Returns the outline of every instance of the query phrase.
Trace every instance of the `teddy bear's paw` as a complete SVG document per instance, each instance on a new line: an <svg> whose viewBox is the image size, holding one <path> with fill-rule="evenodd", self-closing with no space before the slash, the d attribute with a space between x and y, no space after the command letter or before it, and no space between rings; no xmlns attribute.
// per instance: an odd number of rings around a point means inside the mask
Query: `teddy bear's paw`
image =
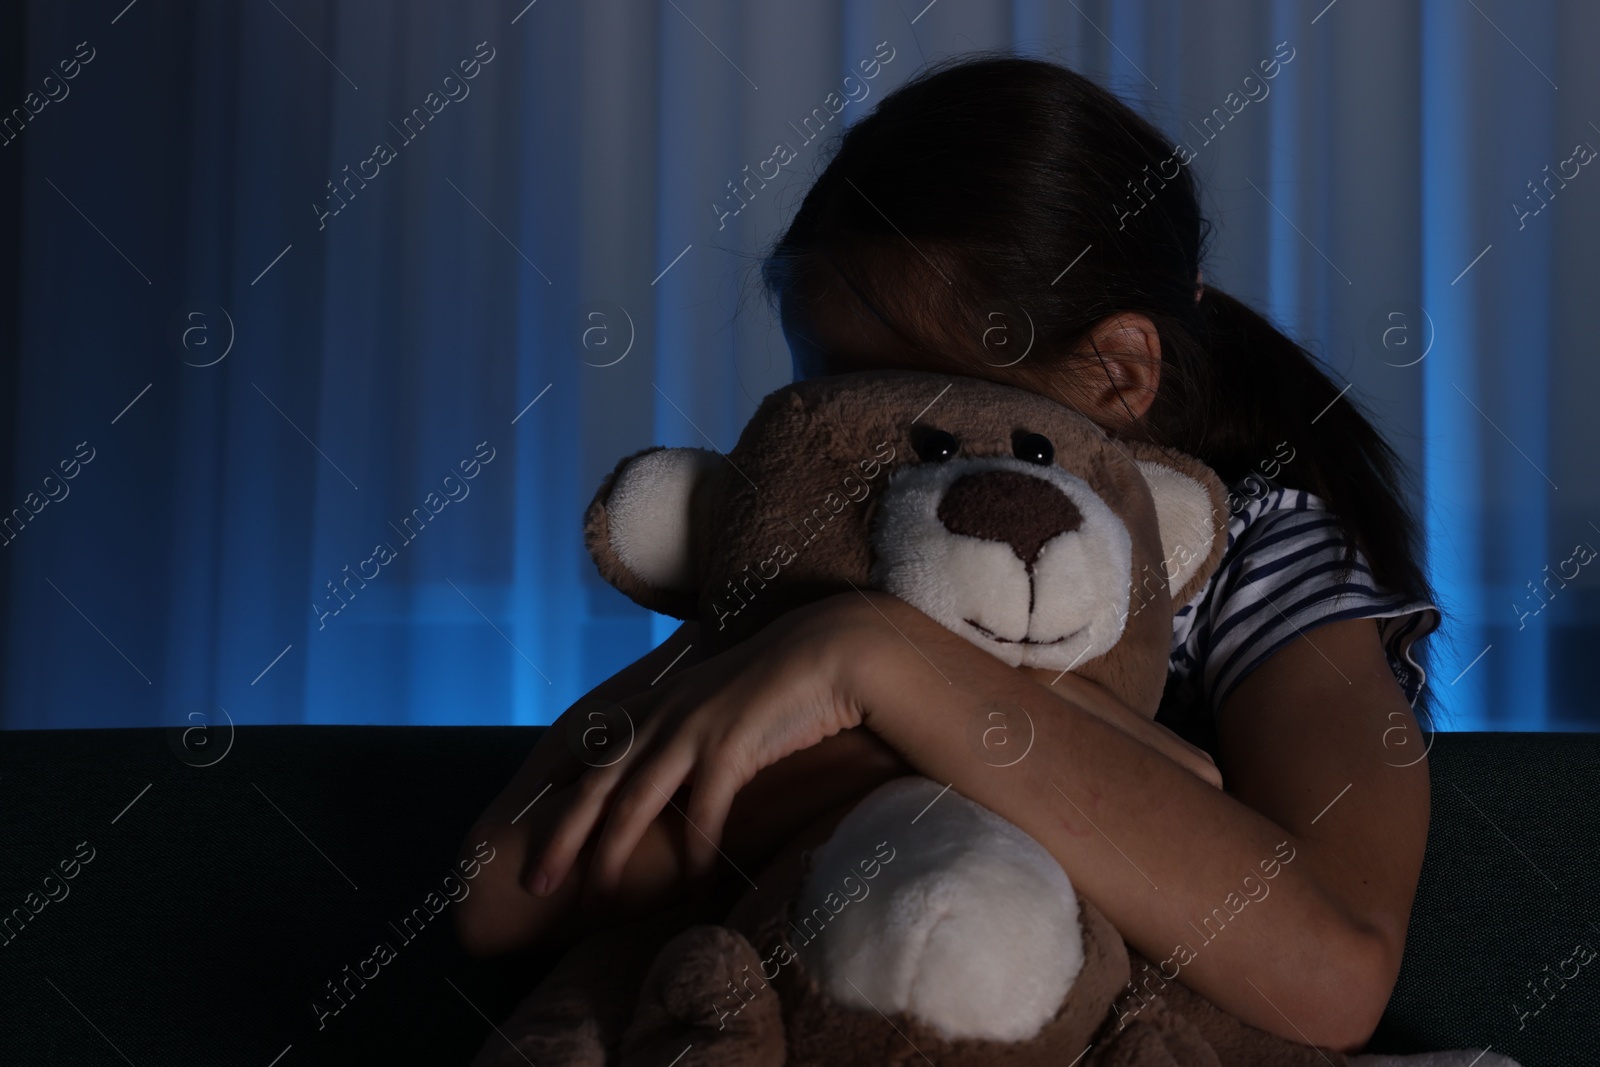
<svg viewBox="0 0 1600 1067"><path fill-rule="evenodd" d="M792 910L791 942L819 986L839 1004L886 1015L907 1012L947 1039L1028 1040L1056 1016L1086 960L1077 897L1064 872L1049 853L1008 820L925 778L907 777L888 783L869 795L842 821L832 837L812 854L811 867Z"/></svg>
<svg viewBox="0 0 1600 1067"><path fill-rule="evenodd" d="M1175 1033L1152 1022L1140 1021L1091 1047L1091 1053L1081 1067L1223 1067L1214 1051L1194 1034Z"/></svg>
<svg viewBox="0 0 1600 1067"><path fill-rule="evenodd" d="M621 1036L635 1012L642 981L664 943L684 927L684 914L669 908L597 932L571 946L511 1014L488 1034L473 1067L525 1067L530 1060L542 1067L602 1067L615 1061Z"/></svg>
<svg viewBox="0 0 1600 1067"><path fill-rule="evenodd" d="M592 1015L585 1015L586 1007L575 1000L529 997L512 1017L489 1034L471 1067L512 1067L530 1062L555 1067L605 1067L607 1060L606 1040L600 1024Z"/></svg>
<svg viewBox="0 0 1600 1067"><path fill-rule="evenodd" d="M673 1065L677 1067L781 1067L784 1061L784 1031L778 997L761 975L761 959L743 935L726 927L703 925L686 930L664 946L644 980L635 1017L622 1038L622 1067Z"/></svg>
<svg viewBox="0 0 1600 1067"><path fill-rule="evenodd" d="M1346 1058L1350 1067L1475 1067L1520 1067L1517 1062L1506 1056L1484 1049L1464 1049L1405 1055L1385 1055L1373 1054L1353 1055Z"/></svg>

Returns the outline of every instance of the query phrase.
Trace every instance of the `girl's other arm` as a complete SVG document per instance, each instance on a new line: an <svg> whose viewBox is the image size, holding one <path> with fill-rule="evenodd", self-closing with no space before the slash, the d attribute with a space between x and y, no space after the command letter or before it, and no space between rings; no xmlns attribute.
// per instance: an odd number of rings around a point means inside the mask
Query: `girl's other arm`
<svg viewBox="0 0 1600 1067"><path fill-rule="evenodd" d="M1426 761L1402 768L1422 746L1411 711L1387 664L1373 620L1327 623L1277 651L1240 683L1218 715L1220 764L1227 791L1213 789L1169 759L1071 704L1074 687L1087 687L1084 700L1099 689L1069 674L1057 687L1070 703L1064 714L1039 717L1034 750L1014 768L999 770L973 757L963 740L971 708L1004 696L1008 684L983 653L886 597L878 602L903 633L884 635L878 667L858 677L867 722L920 770L1012 820L1051 851L1073 882L1156 967L1251 1024L1295 1041L1354 1051L1370 1038L1393 990L1426 839L1430 800ZM1383 732L1403 722L1417 739L1402 760ZM941 668L943 678L918 655L891 652L908 637ZM1025 702L1027 689L1018 685L1010 699Z"/></svg>

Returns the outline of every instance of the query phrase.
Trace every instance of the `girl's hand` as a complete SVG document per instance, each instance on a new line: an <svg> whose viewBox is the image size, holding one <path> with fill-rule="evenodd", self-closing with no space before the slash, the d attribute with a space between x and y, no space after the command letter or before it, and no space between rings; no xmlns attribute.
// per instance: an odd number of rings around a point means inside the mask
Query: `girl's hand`
<svg viewBox="0 0 1600 1067"><path fill-rule="evenodd" d="M686 845L691 876L703 876L712 868L733 797L765 767L862 722L862 710L844 688L844 656L863 653L868 640L879 636L882 626L869 624L847 594L790 612L732 649L679 673L648 691L616 702L638 728L626 754L607 766L589 770L574 787L571 802L552 830L532 867L529 890L546 896L563 884L586 840L609 811L586 875L587 887L604 895L615 891L625 863L648 826L687 782L692 788L686 805L678 809L688 824Z"/></svg>
<svg viewBox="0 0 1600 1067"><path fill-rule="evenodd" d="M698 624L686 623L656 648L595 687L545 729L514 775L478 816L462 842L462 859L477 853L480 842L487 842L498 858L477 881L476 890L454 909L458 933L467 951L480 956L525 948L552 935L566 936L580 928L573 920L578 903L573 893L534 899L525 889L533 855L576 791L575 784L590 767L610 762L632 737L625 721L609 713L614 701L650 689L652 684L699 661ZM680 882L684 828L675 815L660 822L635 854L625 897L646 906Z"/></svg>

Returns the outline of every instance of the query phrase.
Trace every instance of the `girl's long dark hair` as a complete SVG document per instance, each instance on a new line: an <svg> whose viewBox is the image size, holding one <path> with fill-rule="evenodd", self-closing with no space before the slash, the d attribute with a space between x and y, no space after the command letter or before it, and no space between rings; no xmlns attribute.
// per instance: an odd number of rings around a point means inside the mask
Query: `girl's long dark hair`
<svg viewBox="0 0 1600 1067"><path fill-rule="evenodd" d="M763 263L762 281L780 305L802 300L805 280L830 267L880 322L927 356L926 367L1059 390L1067 361L1105 361L1099 351L1071 354L1111 312L1138 312L1155 323L1164 363L1156 398L1133 431L1201 458L1229 485L1265 470L1280 484L1320 496L1351 542L1347 565L1360 547L1378 585L1391 592L1432 601L1400 460L1348 393L1344 395L1311 354L1244 303L1208 285L1195 297L1209 232L1190 167L1161 133L1108 91L1062 66L1035 59L996 55L935 65L890 94L835 142L832 157ZM995 323L1004 323L1014 352L1025 320L1033 349L1013 367L985 340ZM1431 722L1427 691L1413 705L1424 726Z"/></svg>

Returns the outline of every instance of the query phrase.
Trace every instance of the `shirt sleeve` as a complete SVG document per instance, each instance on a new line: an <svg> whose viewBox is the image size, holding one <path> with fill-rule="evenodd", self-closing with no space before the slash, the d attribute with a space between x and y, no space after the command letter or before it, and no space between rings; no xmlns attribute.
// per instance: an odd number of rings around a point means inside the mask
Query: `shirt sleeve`
<svg viewBox="0 0 1600 1067"><path fill-rule="evenodd" d="M1358 551L1352 565L1345 564L1347 541L1335 516L1320 506L1270 511L1253 522L1230 547L1214 579L1212 593L1195 622L1192 645L1198 654L1202 698L1214 713L1248 674L1275 652L1323 623L1360 618L1377 618L1388 663L1409 702L1414 703L1426 677L1413 655L1413 644L1439 626L1440 611L1433 603L1386 591L1375 582L1366 557Z"/></svg>

